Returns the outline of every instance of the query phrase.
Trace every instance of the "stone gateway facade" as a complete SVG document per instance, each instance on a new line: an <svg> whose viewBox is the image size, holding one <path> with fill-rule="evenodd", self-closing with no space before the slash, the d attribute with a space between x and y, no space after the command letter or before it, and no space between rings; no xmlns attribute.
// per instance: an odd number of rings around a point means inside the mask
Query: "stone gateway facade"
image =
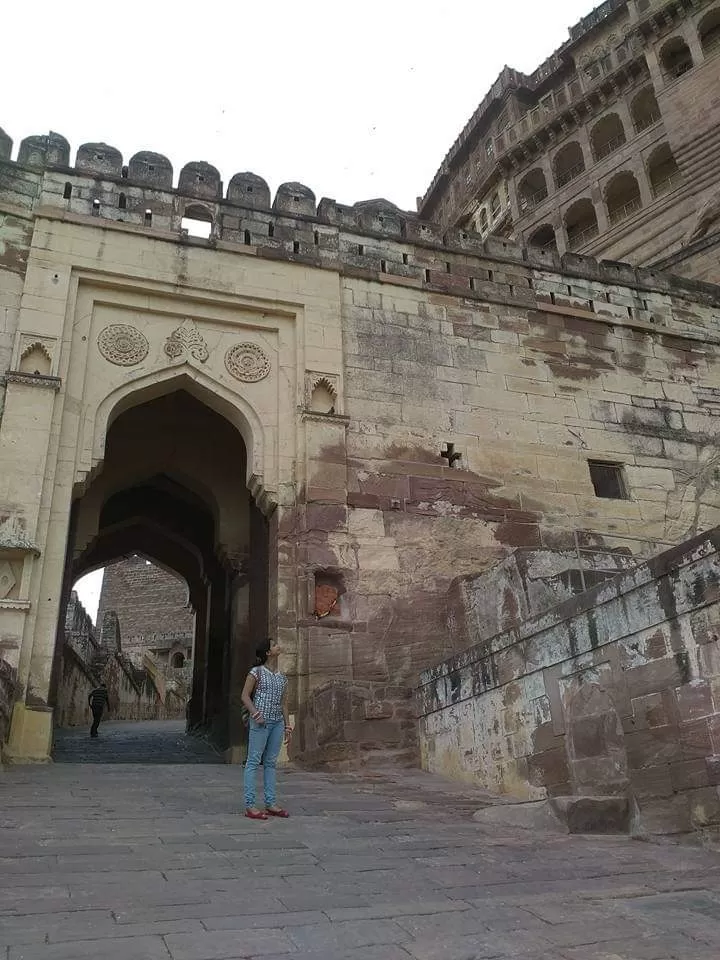
<svg viewBox="0 0 720 960"><path fill-rule="evenodd" d="M561 600L719 523L717 426L720 409L720 288L621 263L541 250L432 223L380 199L346 207L297 183L282 184L274 198L257 174L235 174L225 190L215 167L201 162L185 165L177 179L162 155L143 151L128 160L107 144L84 144L71 159L68 142L55 133L24 140L14 161L9 138L0 138L0 368L4 375L0 429L0 725L8 761L48 759L62 666L62 625L72 586L85 572L137 553L184 579L193 616L193 670L189 722L209 729L231 762L241 756L240 690L256 644L268 635L278 638L297 725L295 756L317 764L418 763L418 720L413 694L422 673L476 642L472 617L458 628L461 585L534 551L553 558L532 589ZM499 627L533 612L516 589L501 590L489 619Z"/></svg>

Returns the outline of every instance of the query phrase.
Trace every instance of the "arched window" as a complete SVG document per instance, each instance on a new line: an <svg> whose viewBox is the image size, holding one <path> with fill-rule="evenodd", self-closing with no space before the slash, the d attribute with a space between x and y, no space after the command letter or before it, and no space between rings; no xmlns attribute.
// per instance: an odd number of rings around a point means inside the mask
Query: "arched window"
<svg viewBox="0 0 720 960"><path fill-rule="evenodd" d="M618 114L612 113L605 116L595 124L591 131L590 137L594 159L598 161L609 155L625 143L626 139L625 132Z"/></svg>
<svg viewBox="0 0 720 960"><path fill-rule="evenodd" d="M682 37L676 36L667 41L661 49L659 57L663 72L668 80L672 80L678 78L693 67L692 55L686 42Z"/></svg>
<svg viewBox="0 0 720 960"><path fill-rule="evenodd" d="M28 347L21 356L19 368L21 372L37 375L46 376L50 375L51 371L51 361L50 356L46 348L41 343L35 343Z"/></svg>
<svg viewBox="0 0 720 960"><path fill-rule="evenodd" d="M580 145L577 141L573 141L562 148L555 156L554 161L555 179L558 189L574 179L585 170L585 166L584 159Z"/></svg>
<svg viewBox="0 0 720 960"><path fill-rule="evenodd" d="M705 58L720 48L720 7L716 7L706 14L700 22L698 26L698 34Z"/></svg>
<svg viewBox="0 0 720 960"><path fill-rule="evenodd" d="M665 143L657 147L651 154L647 162L648 177L653 195L656 197L666 193L679 183L681 176L673 154L669 145Z"/></svg>
<svg viewBox="0 0 720 960"><path fill-rule="evenodd" d="M572 204L565 215L565 224L568 241L568 246L570 250L578 249L598 235L599 231L597 218L593 202L588 198L583 198Z"/></svg>
<svg viewBox="0 0 720 960"><path fill-rule="evenodd" d="M534 231L528 239L528 246L535 249L551 251L557 251L557 246L555 232L551 224L543 224Z"/></svg>
<svg viewBox="0 0 720 960"><path fill-rule="evenodd" d="M549 195L543 170L539 168L535 168L528 173L520 182L518 189L518 201L520 212L523 213L530 211Z"/></svg>
<svg viewBox="0 0 720 960"><path fill-rule="evenodd" d="M652 125L660 119L660 112L654 92L653 87L649 86L642 89L632 100L630 109L634 127L638 133Z"/></svg>
<svg viewBox="0 0 720 960"><path fill-rule="evenodd" d="M185 208L181 224L181 229L187 230L188 235L197 237L208 238L211 236L213 227L213 219L210 210L205 206L201 204L190 204Z"/></svg>
<svg viewBox="0 0 720 960"><path fill-rule="evenodd" d="M176 652L172 657L171 666L176 669L183 668L185 663L185 658L183 652Z"/></svg>
<svg viewBox="0 0 720 960"><path fill-rule="evenodd" d="M633 173L629 171L622 171L612 178L607 187L605 194L609 223L613 225L626 219L636 211L640 209L642 205L638 183Z"/></svg>

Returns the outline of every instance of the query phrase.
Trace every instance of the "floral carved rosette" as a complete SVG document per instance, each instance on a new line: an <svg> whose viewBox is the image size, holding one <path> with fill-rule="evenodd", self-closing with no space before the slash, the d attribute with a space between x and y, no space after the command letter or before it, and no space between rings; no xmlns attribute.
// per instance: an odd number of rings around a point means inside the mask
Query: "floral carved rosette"
<svg viewBox="0 0 720 960"><path fill-rule="evenodd" d="M145 336L134 326L127 324L111 324L104 328L98 336L97 344L100 354L111 363L122 366L130 366L140 363L147 356L149 349L149 343Z"/></svg>
<svg viewBox="0 0 720 960"><path fill-rule="evenodd" d="M247 342L235 344L228 349L225 355L225 367L234 378L244 382L257 382L268 376L272 365L266 353L256 344Z"/></svg>

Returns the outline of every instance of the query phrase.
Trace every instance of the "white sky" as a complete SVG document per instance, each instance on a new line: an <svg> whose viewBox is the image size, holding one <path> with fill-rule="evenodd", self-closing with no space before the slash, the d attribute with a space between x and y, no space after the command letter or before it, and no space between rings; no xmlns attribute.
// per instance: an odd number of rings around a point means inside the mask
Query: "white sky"
<svg viewBox="0 0 720 960"><path fill-rule="evenodd" d="M69 139L73 156L80 143L104 141L118 148L126 159L143 148L168 155L177 176L184 163L202 159L218 167L226 185L234 172L250 170L265 178L273 192L281 182L295 180L312 187L318 199L327 196L347 204L380 196L413 211L416 197L423 194L452 143L505 64L530 73L568 37L568 28L591 10L594 0L448 0L443 4L426 0L258 0L211 0L190 4L168 0L148 0L142 5L105 5L89 0L37 0L3 9L3 74L8 79L0 113L0 125L14 139L14 157L21 138L54 130ZM76 585L86 609L95 617L102 576L98 571Z"/></svg>
<svg viewBox="0 0 720 960"><path fill-rule="evenodd" d="M118 148L126 160L137 150L152 149L169 157L177 174L186 161L205 160L219 168L226 185L233 173L249 169L265 178L273 191L283 181L298 180L317 193L347 203L382 196L407 209L415 209L415 198L424 192L446 152L505 63L529 73L568 37L567 28L589 12L594 0L446 0L445 4L420 0L205 0L201 3L149 0L141 4L98 4L96 0L36 0L3 8L3 73L7 80L0 124L18 145L23 136L55 130L67 137L74 151L81 142L104 141Z"/></svg>

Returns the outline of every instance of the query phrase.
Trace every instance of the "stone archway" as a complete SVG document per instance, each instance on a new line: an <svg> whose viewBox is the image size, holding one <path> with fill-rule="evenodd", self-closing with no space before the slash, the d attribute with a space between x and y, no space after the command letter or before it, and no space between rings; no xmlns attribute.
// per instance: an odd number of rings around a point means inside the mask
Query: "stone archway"
<svg viewBox="0 0 720 960"><path fill-rule="evenodd" d="M268 633L268 523L256 506L247 484L247 449L239 430L180 383L169 381L166 392L141 392L124 397L121 408L109 414L101 468L74 492L63 585L63 607L68 601L71 585L87 571L138 552L181 576L188 584L190 602L196 614L194 669L188 719L192 726L206 728L230 761L239 759L242 734L240 690L255 648ZM58 669L63 655L63 627L59 627L50 704L56 694Z"/></svg>

